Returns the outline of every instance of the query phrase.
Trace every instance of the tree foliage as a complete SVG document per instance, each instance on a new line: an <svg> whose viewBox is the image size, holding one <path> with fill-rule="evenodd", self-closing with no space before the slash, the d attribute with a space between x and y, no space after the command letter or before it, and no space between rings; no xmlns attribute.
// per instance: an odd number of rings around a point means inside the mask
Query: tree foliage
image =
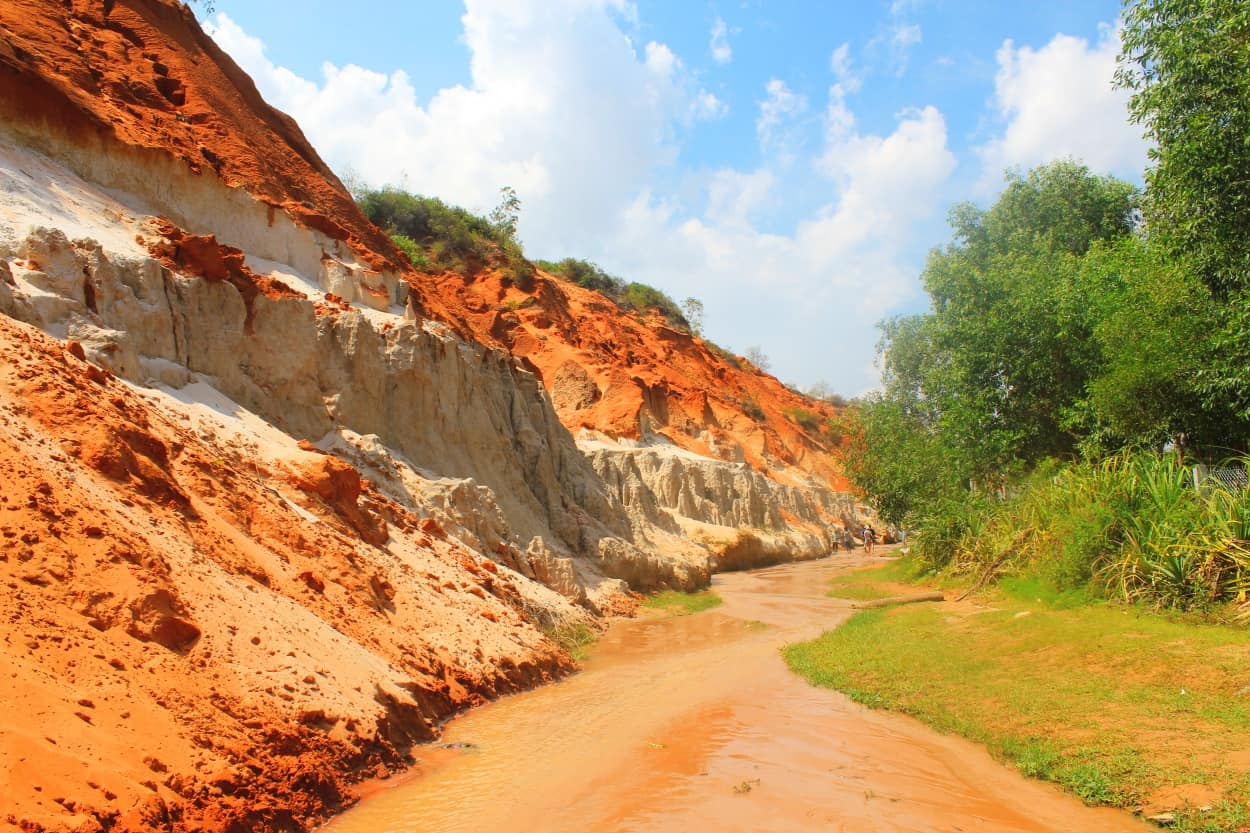
<svg viewBox="0 0 1250 833"><path fill-rule="evenodd" d="M627 282L608 273L591 261L574 258L565 258L557 262L547 261L538 261L539 266L549 272L560 276L582 287L593 290L612 298L619 297L624 291Z"/></svg>
<svg viewBox="0 0 1250 833"><path fill-rule="evenodd" d="M1250 417L1250 287L1250 108L1250 6L1241 0L1132 0L1125 5L1118 84L1132 91L1131 114L1154 142L1147 178L1145 213L1152 242L1211 291L1218 305L1203 312L1209 333L1206 360L1197 372L1204 410L1217 416L1231 407L1241 421Z"/></svg>
<svg viewBox="0 0 1250 833"><path fill-rule="evenodd" d="M1203 281L1218 294L1250 289L1250 162L1250 6L1244 0L1132 0L1124 6L1121 61L1116 82L1133 92L1130 108L1132 119L1143 126L1155 145L1150 152L1153 165L1147 172L1146 212L1153 238L1174 254L1184 256Z"/></svg>
<svg viewBox="0 0 1250 833"><path fill-rule="evenodd" d="M671 326L694 333L693 329L682 308L667 293L645 284L625 281L608 273L590 261L573 258L565 258L559 261L538 261L539 267L585 288L599 292L623 309L639 311L657 310Z"/></svg>
<svg viewBox="0 0 1250 833"><path fill-rule="evenodd" d="M771 361L769 358L758 345L753 345L746 348L743 355L751 364L761 371L767 372L771 366Z"/></svg>
<svg viewBox="0 0 1250 833"><path fill-rule="evenodd" d="M1212 334L1221 326L1221 304L1194 272L1138 232L1138 196L1129 184L1093 174L1075 162L1060 162L1009 177L1006 189L989 210L962 203L951 211L952 242L931 254L922 279L933 303L929 313L884 321L879 349L884 392L863 402L855 413L858 440L847 447L849 473L891 520L928 513L971 492L991 493L1045 459L1098 455L1127 446L1198 448L1217 456L1244 439L1248 423L1228 404L1216 407L1204 393L1204 373L1217 362Z"/></svg>
<svg viewBox="0 0 1250 833"><path fill-rule="evenodd" d="M889 400L959 454L969 475L979 477L1047 456L1072 454L1079 441L1079 406L1098 359L1089 312L1088 289L1081 281L1080 259L1095 243L1126 237L1132 231L1137 201L1131 185L1094 174L1075 162L1060 162L1024 174L1009 174L1007 187L995 205L986 211L964 203L950 213L953 242L931 254L922 279L932 301L932 313L885 323L883 330L883 378Z"/></svg>
<svg viewBox="0 0 1250 833"><path fill-rule="evenodd" d="M515 190L510 186L505 186L500 189L501 197L499 204L493 209L488 218L495 231L497 237L509 241L515 241L520 214L521 202Z"/></svg>
<svg viewBox="0 0 1250 833"><path fill-rule="evenodd" d="M702 301L694 297L687 297L682 301L680 306L682 313L688 324L691 333L696 336L701 336L703 331L704 311L704 306Z"/></svg>
<svg viewBox="0 0 1250 833"><path fill-rule="evenodd" d="M1217 462L1246 451L1250 433L1250 69L1250 5L1243 0L1126 0L1118 83L1133 91L1131 113L1154 142L1144 195L1069 160L1010 175L1005 190L989 210L962 203L951 211L952 242L931 253L923 277L931 311L883 323L880 354L883 388L846 413L846 468L853 481L875 501L885 519L911 525L922 561L989 574L1007 559L1052 585L1184 608L1250 593L1250 558L1245 557L1245 494L1193 490L1187 460Z"/></svg>

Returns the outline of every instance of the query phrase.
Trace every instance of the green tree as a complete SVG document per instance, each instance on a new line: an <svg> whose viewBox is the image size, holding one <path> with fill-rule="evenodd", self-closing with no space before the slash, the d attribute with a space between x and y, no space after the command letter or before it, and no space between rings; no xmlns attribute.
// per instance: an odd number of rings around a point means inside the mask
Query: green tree
<svg viewBox="0 0 1250 833"><path fill-rule="evenodd" d="M1135 237L1092 250L1081 265L1082 283L1090 289L1091 317L1097 320L1092 333L1102 361L1098 371L1088 384L1087 444L1090 450L1106 450L1122 443L1159 448L1169 441L1182 452L1193 446L1210 449L1211 456L1224 456L1223 448L1246 427L1228 402L1218 408L1209 408L1201 386L1204 373L1214 360L1212 333L1220 326L1220 305L1194 271L1164 255L1160 248Z"/></svg>
<svg viewBox="0 0 1250 833"><path fill-rule="evenodd" d="M1250 5L1243 0L1126 0L1123 16L1122 49L1116 83L1132 91L1130 114L1154 142L1147 180L1146 216L1153 236L1174 254L1183 256L1218 296L1250 288L1250 151Z"/></svg>
<svg viewBox="0 0 1250 833"><path fill-rule="evenodd" d="M496 231L498 237L505 241L515 242L521 207L521 202L515 190L510 186L503 186L500 190L501 198L499 204L493 209L488 217L489 221Z"/></svg>
<svg viewBox="0 0 1250 833"><path fill-rule="evenodd" d="M1087 287L1081 283L1080 260L1097 241L1121 239L1133 231L1138 197L1130 184L1093 174L1076 162L1062 161L1023 174L1009 174L1007 188L988 211L963 203L950 212L955 241L930 255L923 277L934 311L916 322L900 322L885 329L884 364L892 396L922 403L951 448L975 461L982 476L1016 464L1074 452L1082 437L1079 405L1099 360Z"/></svg>
<svg viewBox="0 0 1250 833"><path fill-rule="evenodd" d="M688 297L681 302L680 307L683 315L689 324L690 332L696 336L701 336L703 331L704 311L704 305L699 299L692 297Z"/></svg>
<svg viewBox="0 0 1250 833"><path fill-rule="evenodd" d="M1205 412L1220 415L1232 407L1239 420L1250 420L1250 299L1250 138L1250 6L1242 0L1126 0L1118 83L1132 91L1131 114L1153 141L1145 213L1152 242L1191 271L1211 290L1220 306L1208 332L1209 360L1196 372ZM1246 436L1242 432L1231 444L1242 447Z"/></svg>
<svg viewBox="0 0 1250 833"><path fill-rule="evenodd" d="M912 526L928 514L933 506L963 491L962 472L937 433L918 419L911 402L877 392L853 404L830 431L843 437L842 450L845 472L858 489L869 498L883 520L889 523Z"/></svg>
<svg viewBox="0 0 1250 833"><path fill-rule="evenodd" d="M759 370L763 372L767 372L771 366L771 361L759 346L753 345L746 348L743 355L747 360Z"/></svg>

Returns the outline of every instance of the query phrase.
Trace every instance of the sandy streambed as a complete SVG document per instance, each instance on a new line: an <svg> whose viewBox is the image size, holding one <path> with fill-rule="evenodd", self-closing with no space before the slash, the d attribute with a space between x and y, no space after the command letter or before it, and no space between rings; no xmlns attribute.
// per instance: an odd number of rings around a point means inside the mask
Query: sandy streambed
<svg viewBox="0 0 1250 833"><path fill-rule="evenodd" d="M824 597L828 577L863 558L842 557L715 577L714 588L726 601L720 609L694 616L618 622L596 646L582 673L562 683L508 698L472 712L449 725L443 742L471 747L427 750L422 756L423 774L379 792L325 828L328 833L499 831L789 831L1142 831L1148 828L1119 811L1089 809L1049 785L1029 781L999 764L972 743L937 734L909 718L867 710L835 692L813 688L786 668L777 649L783 644L812 637L847 618L848 603Z"/></svg>

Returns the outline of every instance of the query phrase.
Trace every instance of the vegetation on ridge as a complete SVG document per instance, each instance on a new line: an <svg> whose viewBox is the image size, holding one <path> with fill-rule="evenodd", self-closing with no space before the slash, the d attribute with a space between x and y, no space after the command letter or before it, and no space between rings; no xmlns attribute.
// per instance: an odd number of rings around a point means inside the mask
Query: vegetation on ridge
<svg viewBox="0 0 1250 833"><path fill-rule="evenodd" d="M497 265L522 291L531 291L534 285L534 264L527 260L516 235L521 202L511 187L501 188L501 201L487 219L462 208L448 205L438 198L415 195L397 188L385 187L380 189L360 189L356 199L368 219L386 231L414 268L427 271L436 268L466 271L486 264ZM624 309L641 311L655 308L671 325L692 333L692 325L676 302L663 292L645 284L624 281L607 273L589 261L567 258L557 262L538 260L537 265L547 271L602 294ZM688 299L696 304L700 313L703 306L694 299Z"/></svg>
<svg viewBox="0 0 1250 833"><path fill-rule="evenodd" d="M486 264L500 264L504 273L519 287L527 290L533 286L534 268L525 258L520 244L516 239L516 222L521 203L512 188L503 189L501 202L488 220L462 208L448 205L438 198L418 196L396 188L364 189L357 196L359 205L369 220L385 230L416 269L425 270L437 267L462 271Z"/></svg>
<svg viewBox="0 0 1250 833"><path fill-rule="evenodd" d="M570 281L580 286L600 293L623 309L641 311L653 309L659 312L670 325L694 334L694 329L681 308L671 297L659 290L645 284L630 282L609 274L596 264L589 261L570 257L555 262L540 260L536 262L538 266L548 272Z"/></svg>

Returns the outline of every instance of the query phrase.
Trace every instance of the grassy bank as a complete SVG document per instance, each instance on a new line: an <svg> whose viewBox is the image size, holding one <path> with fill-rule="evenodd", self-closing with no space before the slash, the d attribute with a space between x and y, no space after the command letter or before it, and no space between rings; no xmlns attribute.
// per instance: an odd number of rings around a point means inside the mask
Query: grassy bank
<svg viewBox="0 0 1250 833"><path fill-rule="evenodd" d="M1006 498L969 493L965 499L943 502L915 519L915 557L927 567L955 576L975 576L993 581L1003 576L1026 576L1058 590L1150 606L1162 610L1198 611L1213 616L1250 618L1250 491L1229 490L1213 482L1195 490L1192 469L1180 463L1175 454L1123 453L1095 462L1047 463L1013 485Z"/></svg>
<svg viewBox="0 0 1250 833"><path fill-rule="evenodd" d="M885 598L913 591L915 588L904 583L915 580L917 568L913 562L905 559L897 559L878 567L845 573L835 576L830 582L830 589L828 593L829 597L858 601L867 601Z"/></svg>
<svg viewBox="0 0 1250 833"><path fill-rule="evenodd" d="M705 591L690 593L670 590L666 590L649 597L644 601L642 606L649 609L667 612L674 615L687 615L710 609L719 606L723 601L720 597L711 591Z"/></svg>
<svg viewBox="0 0 1250 833"><path fill-rule="evenodd" d="M940 731L957 733L983 744L1026 775L1060 783L1089 804L1125 807L1160 804L1163 789L1178 787L1196 803L1212 809L1181 811L1173 830L1233 831L1250 822L1250 641L1243 630L1176 621L1126 608L1041 595L1041 586L1020 583L1009 591L996 591L988 606L963 603L866 611L816 640L786 647L784 656L791 668L815 684L842 690L861 704L912 714Z"/></svg>

